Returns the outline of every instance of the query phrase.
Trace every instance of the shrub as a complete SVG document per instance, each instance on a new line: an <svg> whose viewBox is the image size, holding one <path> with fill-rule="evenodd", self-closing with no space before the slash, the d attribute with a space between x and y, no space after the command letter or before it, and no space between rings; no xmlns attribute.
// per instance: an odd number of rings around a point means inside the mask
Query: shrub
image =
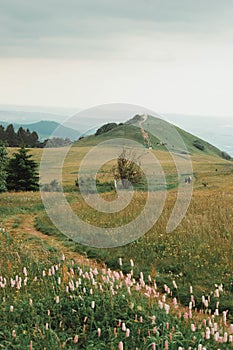
<svg viewBox="0 0 233 350"><path fill-rule="evenodd" d="M193 140L193 146L202 151L204 151L205 147L204 146L199 140L195 140L194 142Z"/></svg>

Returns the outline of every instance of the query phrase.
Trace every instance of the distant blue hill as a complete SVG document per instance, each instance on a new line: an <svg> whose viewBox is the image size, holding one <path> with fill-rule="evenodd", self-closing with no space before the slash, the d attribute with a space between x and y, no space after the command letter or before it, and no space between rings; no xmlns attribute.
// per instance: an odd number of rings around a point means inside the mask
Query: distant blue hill
<svg viewBox="0 0 233 350"><path fill-rule="evenodd" d="M43 140L52 137L68 138L73 141L78 139L80 135L80 133L74 129L63 126L57 122L53 121L40 121L38 122L29 124L25 124L11 123L13 124L16 131L18 130L21 125L24 129L28 129L27 128L31 131L36 131L38 134L40 139ZM2 121L0 121L0 125L2 125L5 127L10 124L10 122Z"/></svg>

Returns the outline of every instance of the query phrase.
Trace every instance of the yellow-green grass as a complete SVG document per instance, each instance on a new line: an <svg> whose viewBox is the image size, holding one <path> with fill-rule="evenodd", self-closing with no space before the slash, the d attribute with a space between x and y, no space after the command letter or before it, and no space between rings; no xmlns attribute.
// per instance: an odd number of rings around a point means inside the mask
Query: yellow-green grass
<svg viewBox="0 0 233 350"><path fill-rule="evenodd" d="M204 153L194 153L191 157L194 172L196 179L194 186L203 186L203 182L208 185L217 187L220 186L231 186L231 175L233 170L233 162L224 160L219 157L208 155ZM71 146L67 154L62 171L63 177L63 185L73 185L77 177L80 164L83 158L93 147L85 147ZM170 175L176 175L176 169L173 161L168 152L157 150L152 150L153 154L156 156L164 170L165 174ZM64 148L51 148L46 150L46 157L51 173L50 179L56 178L59 170L56 164L56 159ZM44 149L30 149L30 152L35 160L39 163ZM112 165L117 163L113 161L106 165L104 169L109 179L113 181L113 176L111 170ZM18 150L14 148L8 148L8 155L10 156ZM103 171L101 176L103 177ZM227 179L229 175L230 179Z"/></svg>
<svg viewBox="0 0 233 350"><path fill-rule="evenodd" d="M194 176L193 182L194 190L190 206L183 220L177 229L170 234L166 234L166 225L170 216L176 197L177 189L168 190L166 204L160 219L147 234L137 241L124 247L112 249L94 249L76 244L70 244L74 250L102 259L112 267L116 267L119 256L127 258L132 257L140 268L146 273L155 270L161 285L175 278L183 287L184 295L180 291L180 296L183 302L187 302L184 296L190 284L194 286L196 293L203 293L207 294L214 290L216 284L224 283L226 287L221 304L233 311L232 298L233 244L233 163L214 156L196 153L192 157ZM96 225L109 226L116 226L131 221L141 210L146 200L147 193L136 192L132 203L123 211L114 215L100 213L88 207L74 186L80 163L84 156L92 148L75 146L70 148L63 167L63 185L68 185L72 190L66 194L72 208L84 220ZM56 234L56 230L52 226L45 213L38 194L11 193L13 194L1 194L0 198L1 208L1 220L7 221L10 217L29 213L37 215L37 227L47 233ZM163 168L166 175L175 177L176 171L173 161L167 152L161 151L153 151ZM54 167L52 172L51 179L56 178L56 167L55 160L60 151L59 149L47 149L49 162L54 162ZM100 179L112 181L111 165L115 162L107 163L103 173L99 173ZM42 149L32 149L31 152L35 160L39 161L43 151ZM108 200L114 199L115 193L100 194ZM14 152L10 148L9 153Z"/></svg>

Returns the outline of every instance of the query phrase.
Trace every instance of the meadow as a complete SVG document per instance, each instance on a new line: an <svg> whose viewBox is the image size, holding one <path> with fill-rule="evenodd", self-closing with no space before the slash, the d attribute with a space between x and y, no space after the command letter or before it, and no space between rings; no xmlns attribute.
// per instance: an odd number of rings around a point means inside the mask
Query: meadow
<svg viewBox="0 0 233 350"><path fill-rule="evenodd" d="M147 234L128 245L116 248L100 249L81 245L64 236L53 226L44 209L39 193L6 193L0 195L1 238L0 289L2 304L0 313L0 348L7 349L196 349L231 349L233 342L233 247L232 243L233 229L233 163L214 156L197 153L192 156L194 172L194 192L187 214L175 231L166 235L166 225L176 199L176 186L171 186L167 192L166 204L160 219ZM104 227L109 223L110 217L106 214L97 213L87 206L74 185L80 161L88 151L88 147L72 147L66 158L63 170L63 183L67 198L72 208L84 220ZM133 197L133 205L129 205L124 211L111 216L111 224L116 226L132 219L140 212L146 200L146 193L138 190ZM156 155L160 162L171 185L176 183L176 171L173 163L168 154L157 150ZM111 162L98 172L100 181L111 181ZM115 193L100 193L107 200L115 199ZM39 162L42 150L32 150L35 159ZM50 149L51 161L55 159L59 149ZM55 161L50 180L56 178L56 166Z"/></svg>

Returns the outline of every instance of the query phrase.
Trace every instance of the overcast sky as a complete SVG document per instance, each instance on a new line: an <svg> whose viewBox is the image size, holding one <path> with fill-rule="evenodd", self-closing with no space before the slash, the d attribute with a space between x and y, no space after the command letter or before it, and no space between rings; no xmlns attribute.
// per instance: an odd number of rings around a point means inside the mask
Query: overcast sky
<svg viewBox="0 0 233 350"><path fill-rule="evenodd" d="M9 104L79 107L84 108L104 103L123 102L142 105L161 113L171 112L178 113L233 116L232 92L233 88L233 0L227 0L45 0L0 0L0 104Z"/></svg>

